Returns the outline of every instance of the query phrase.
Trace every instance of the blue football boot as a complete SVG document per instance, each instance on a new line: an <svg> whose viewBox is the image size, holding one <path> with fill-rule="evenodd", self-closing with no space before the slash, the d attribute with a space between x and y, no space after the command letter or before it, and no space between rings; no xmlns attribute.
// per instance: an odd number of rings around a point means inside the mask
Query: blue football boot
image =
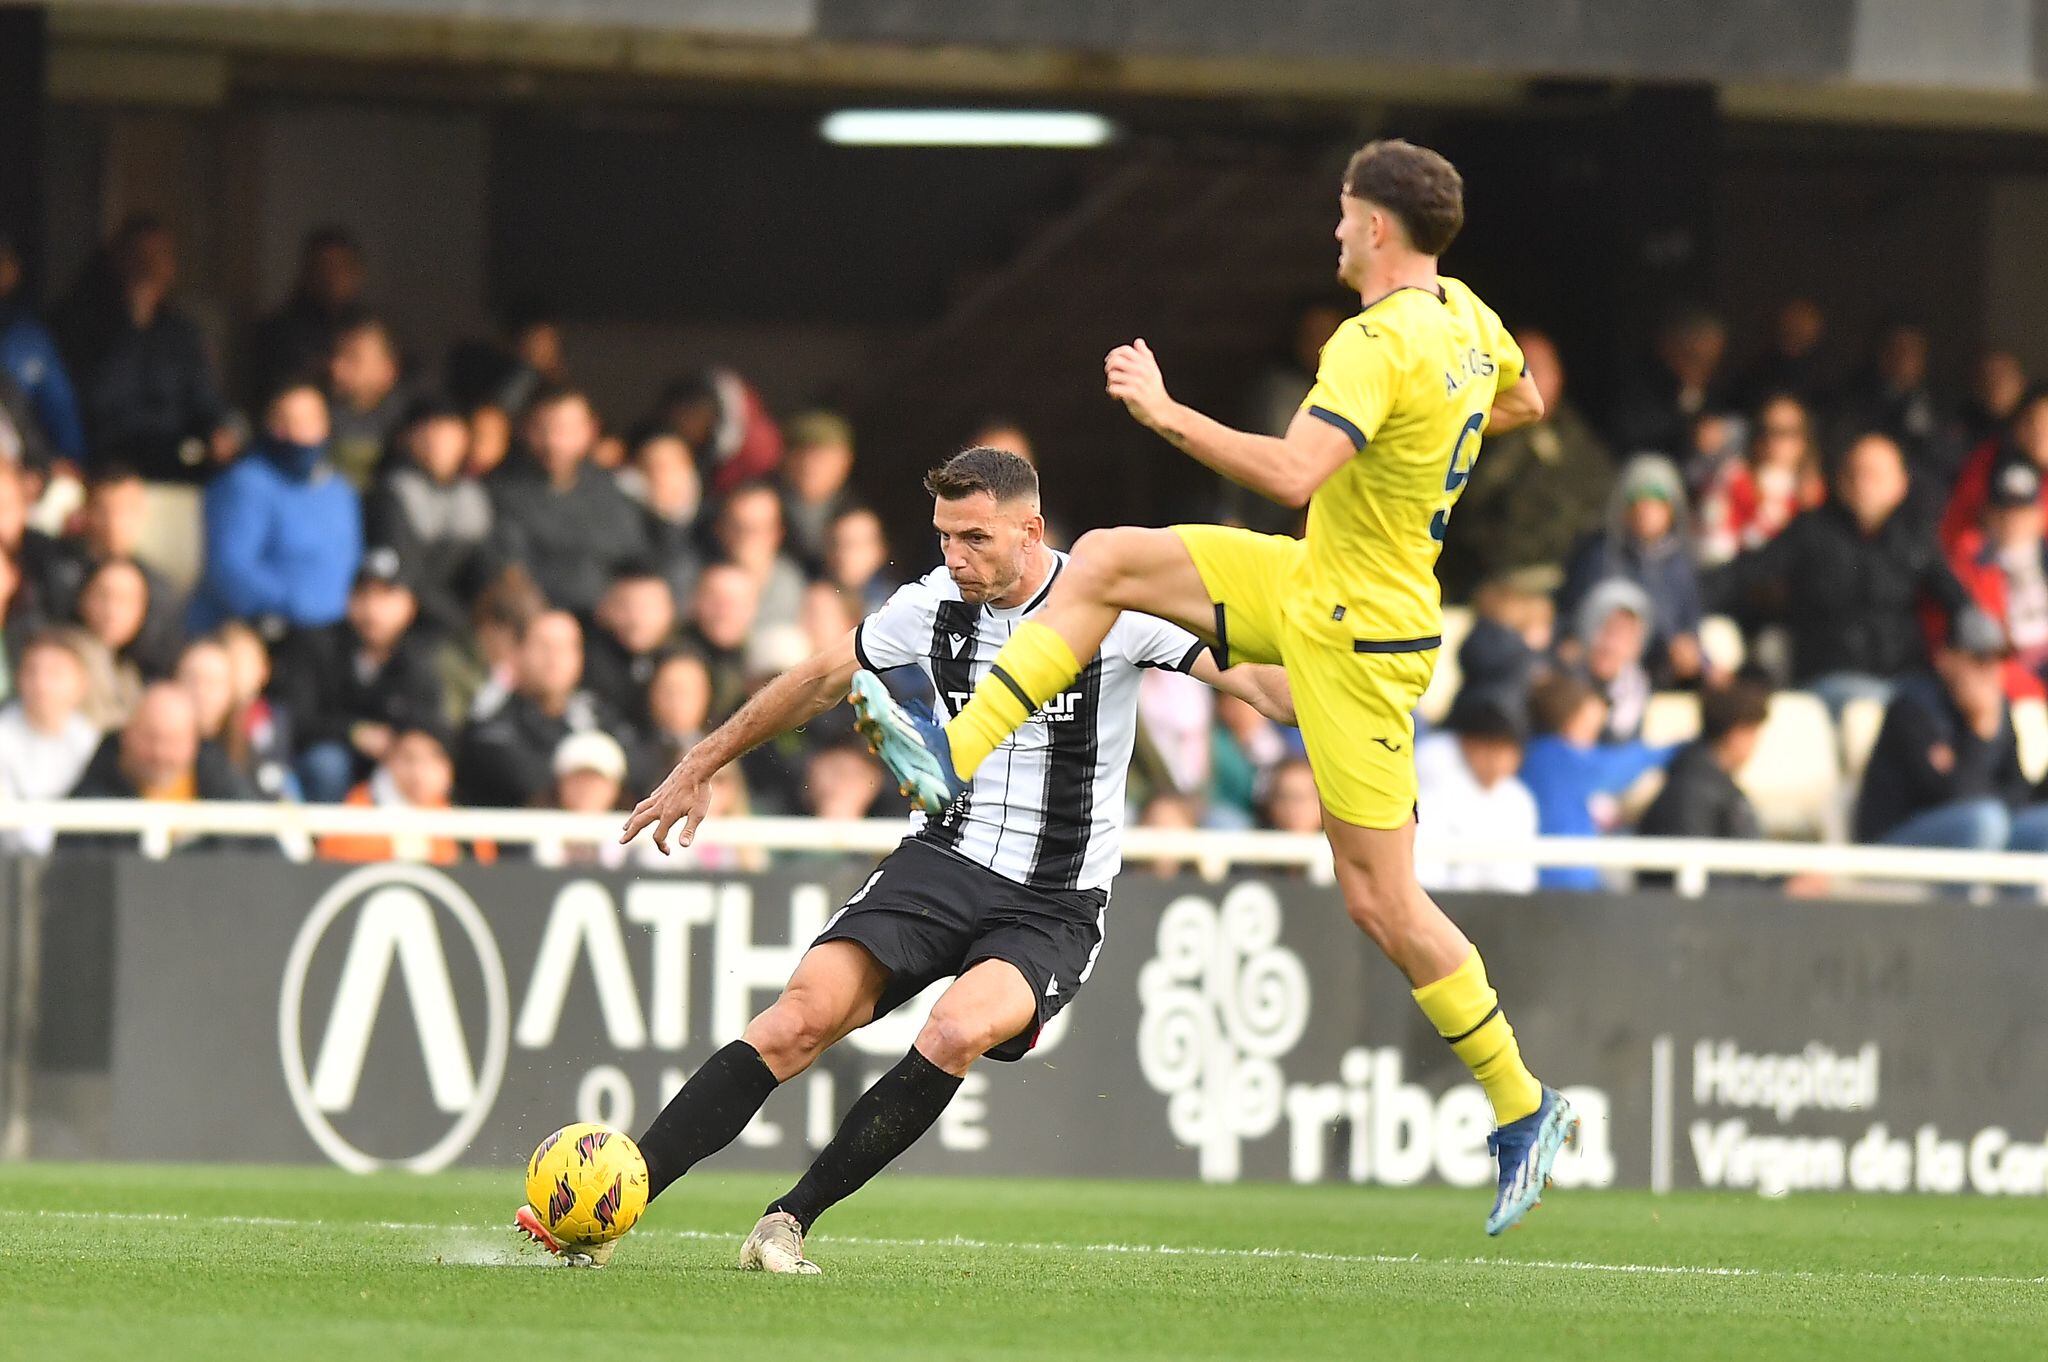
<svg viewBox="0 0 2048 1362"><path fill-rule="evenodd" d="M901 792L929 816L941 815L964 791L969 783L956 775L944 726L931 719L915 717L895 702L879 677L863 669L853 677L850 698L856 712L856 727L897 782Z"/></svg>
<svg viewBox="0 0 2048 1362"><path fill-rule="evenodd" d="M1570 1104L1556 1091L1545 1086L1538 1110L1495 1130L1488 1138L1488 1150L1498 1158L1498 1196L1486 1223L1486 1234L1496 1237L1516 1224L1540 1202L1559 1152L1574 1140L1580 1121Z"/></svg>

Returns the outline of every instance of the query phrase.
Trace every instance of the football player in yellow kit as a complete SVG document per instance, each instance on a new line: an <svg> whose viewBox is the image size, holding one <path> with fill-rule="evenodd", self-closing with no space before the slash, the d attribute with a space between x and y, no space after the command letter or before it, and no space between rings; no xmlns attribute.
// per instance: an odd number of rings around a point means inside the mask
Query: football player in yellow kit
<svg viewBox="0 0 2048 1362"><path fill-rule="evenodd" d="M1305 540L1210 525L1096 530L1082 537L1040 616L1018 628L971 699L943 728L902 711L873 676L856 677L853 696L864 732L912 798L932 814L945 809L982 762L1043 704L1069 687L1125 609L1177 622L1210 642L1221 663L1282 663L1287 669L1348 913L1409 979L1417 1003L1489 1095L1497 1121L1498 1194L1485 1229L1498 1235L1538 1203L1555 1159L1577 1128L1569 1103L1530 1074L1476 949L1418 884L1413 867L1416 785L1412 712L1428 684L1442 640L1435 560L1483 437L1539 418L1543 407L1519 350L1495 313L1461 282L1438 274L1438 259L1463 224L1462 178L1439 153L1399 140L1375 140L1351 158L1340 193L1339 276L1363 304L1324 347L1314 388L1282 437L1236 431L1171 399L1158 362L1142 338L1107 355L1107 390L1139 421L1203 464L1280 503L1309 507Z"/></svg>

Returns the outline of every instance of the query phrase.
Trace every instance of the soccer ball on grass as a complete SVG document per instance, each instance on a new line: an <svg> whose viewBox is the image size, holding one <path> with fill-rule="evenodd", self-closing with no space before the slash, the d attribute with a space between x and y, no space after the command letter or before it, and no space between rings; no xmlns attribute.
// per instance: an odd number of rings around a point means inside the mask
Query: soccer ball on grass
<svg viewBox="0 0 2048 1362"><path fill-rule="evenodd" d="M541 1141L527 1164L526 1193L530 1207L553 1236L566 1245L585 1247L607 1244L625 1234L645 1211L648 1195L648 1173L637 1144L621 1132L593 1123L575 1123L562 1128Z"/></svg>

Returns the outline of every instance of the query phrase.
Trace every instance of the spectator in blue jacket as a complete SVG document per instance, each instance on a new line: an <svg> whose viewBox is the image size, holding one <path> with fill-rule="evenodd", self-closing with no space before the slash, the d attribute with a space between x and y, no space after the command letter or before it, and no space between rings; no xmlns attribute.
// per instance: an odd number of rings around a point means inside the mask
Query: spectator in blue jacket
<svg viewBox="0 0 2048 1362"><path fill-rule="evenodd" d="M1607 704L1590 683L1572 675L1554 675L1537 682L1530 694L1531 717L1539 735L1527 744L1519 776L1536 800L1540 833L1545 836L1596 836L1615 830L1620 821L1620 798L1645 772L1662 767L1672 754L1671 747L1652 748L1638 741L1601 743L1607 723ZM1603 886L1597 869L1582 867L1548 867L1539 872L1539 887L1549 889L1599 890Z"/></svg>
<svg viewBox="0 0 2048 1362"><path fill-rule="evenodd" d="M10 239L0 234L0 371L13 380L26 396L42 434L58 456L82 466L86 456L84 428L71 380L50 333L29 309L22 295L23 269L18 250Z"/></svg>
<svg viewBox="0 0 2048 1362"><path fill-rule="evenodd" d="M341 619L362 552L361 516L358 495L325 457L330 426L326 401L316 381L309 378L286 384L265 405L265 431L249 451L210 482L204 493L205 561L192 603L189 625L193 633L208 631L227 620L275 620L292 627L324 627Z"/></svg>

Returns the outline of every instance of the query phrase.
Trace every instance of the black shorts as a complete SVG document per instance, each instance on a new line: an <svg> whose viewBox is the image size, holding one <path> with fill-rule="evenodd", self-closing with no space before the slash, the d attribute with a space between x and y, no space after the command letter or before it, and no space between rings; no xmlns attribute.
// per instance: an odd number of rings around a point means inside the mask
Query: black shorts
<svg viewBox="0 0 2048 1362"><path fill-rule="evenodd" d="M1022 1058L1036 1042L1039 1032L1074 996L1091 971L1100 945L1108 890L1040 890L1023 885L927 843L912 838L883 859L868 880L830 920L813 944L845 939L863 946L891 975L874 1015L885 1016L937 981L962 974L981 960L998 959L1017 967L1037 997L1037 1022L988 1052L989 1058L1012 1061Z"/></svg>

